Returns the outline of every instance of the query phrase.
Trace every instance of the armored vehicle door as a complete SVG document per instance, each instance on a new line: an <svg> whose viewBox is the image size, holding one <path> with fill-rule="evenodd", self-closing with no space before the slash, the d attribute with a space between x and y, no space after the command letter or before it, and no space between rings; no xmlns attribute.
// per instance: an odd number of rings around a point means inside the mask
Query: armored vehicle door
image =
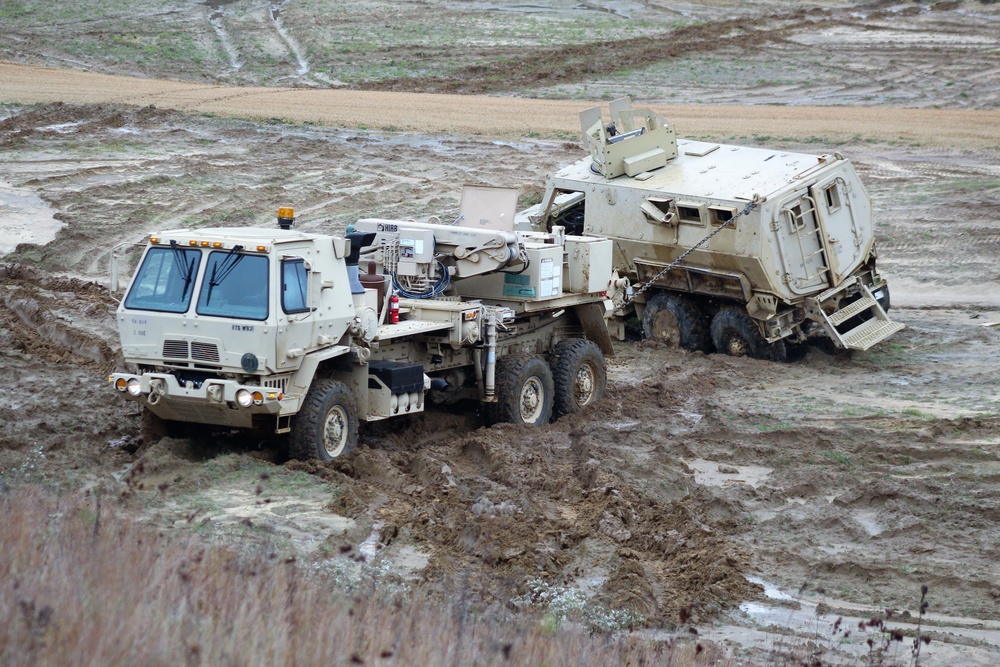
<svg viewBox="0 0 1000 667"><path fill-rule="evenodd" d="M775 237L784 271L784 280L792 292L798 294L809 294L830 286L830 272L827 262L824 236L815 201L807 187L781 200L775 211L771 227Z"/></svg>
<svg viewBox="0 0 1000 667"><path fill-rule="evenodd" d="M863 242L863 234L856 216L856 210L851 204L848 182L838 174L812 185L809 190L812 200L816 202L819 221L827 247L826 260L831 274L832 284L839 284L860 261L867 248Z"/></svg>

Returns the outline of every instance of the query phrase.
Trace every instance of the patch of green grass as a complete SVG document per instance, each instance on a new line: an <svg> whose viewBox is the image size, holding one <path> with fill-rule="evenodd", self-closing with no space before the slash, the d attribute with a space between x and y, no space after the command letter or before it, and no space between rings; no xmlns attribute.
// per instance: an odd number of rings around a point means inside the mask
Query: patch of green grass
<svg viewBox="0 0 1000 667"><path fill-rule="evenodd" d="M883 343L866 353L865 361L877 366L883 366L901 362L906 359L907 346L899 342L890 341Z"/></svg>
<svg viewBox="0 0 1000 667"><path fill-rule="evenodd" d="M795 428L795 424L790 421L778 419L771 417L767 417L768 421L757 425L757 430L763 433L791 430Z"/></svg>
<svg viewBox="0 0 1000 667"><path fill-rule="evenodd" d="M31 12L24 4L15 0L10 0L0 5L0 20L8 21L28 17Z"/></svg>
<svg viewBox="0 0 1000 667"><path fill-rule="evenodd" d="M935 419L934 415L922 411L916 408L907 408L902 410L902 414L909 416L917 417L923 419Z"/></svg>
<svg viewBox="0 0 1000 667"><path fill-rule="evenodd" d="M835 462L846 466L850 466L851 462L848 456L842 452L833 450L821 450L819 453L823 456Z"/></svg>

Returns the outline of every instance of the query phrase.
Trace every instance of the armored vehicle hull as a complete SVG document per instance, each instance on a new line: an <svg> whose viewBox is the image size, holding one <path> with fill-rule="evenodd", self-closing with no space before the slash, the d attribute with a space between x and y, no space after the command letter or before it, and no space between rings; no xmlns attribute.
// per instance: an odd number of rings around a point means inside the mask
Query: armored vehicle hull
<svg viewBox="0 0 1000 667"><path fill-rule="evenodd" d="M542 203L518 215L520 228L542 231L564 226L567 234L598 235L613 241L615 268L641 286L631 302L643 322L645 334L683 347L774 359L785 358L785 345L823 336L839 348L866 350L903 327L887 318L888 284L877 271L872 203L851 163L840 155L815 155L676 139L668 123L651 111L632 111L626 100L612 104L612 124L605 124L595 109L580 115L591 156L558 171L549 179Z"/></svg>

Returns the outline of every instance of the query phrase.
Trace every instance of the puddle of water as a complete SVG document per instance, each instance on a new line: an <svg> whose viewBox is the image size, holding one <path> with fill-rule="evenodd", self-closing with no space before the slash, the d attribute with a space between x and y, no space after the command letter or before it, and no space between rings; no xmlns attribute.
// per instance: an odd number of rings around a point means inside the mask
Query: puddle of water
<svg viewBox="0 0 1000 667"><path fill-rule="evenodd" d="M774 469L761 466L739 466L720 463L703 459L697 459L690 461L683 461L694 473L696 483L707 486L715 486L719 487L737 483L744 483L756 489L769 475Z"/></svg>
<svg viewBox="0 0 1000 667"><path fill-rule="evenodd" d="M995 47L1000 40L983 35L963 35L926 31L910 31L906 32L875 28L858 28L851 26L838 26L811 32L802 33L788 38L791 42L808 46L820 46L835 43L843 47L852 46L865 46L890 45L895 48L920 47L951 45L960 45L966 48L981 47Z"/></svg>
<svg viewBox="0 0 1000 667"><path fill-rule="evenodd" d="M52 241L64 224L53 217L54 211L33 191L21 188L16 188L7 183L0 181L0 255L14 251L19 243L30 243L44 245Z"/></svg>
<svg viewBox="0 0 1000 667"><path fill-rule="evenodd" d="M732 642L739 646L768 650L800 646L803 651L823 647L829 652L823 656L824 664L857 664L855 660L869 654L868 638L872 637L880 646L885 640L874 631L858 630L858 624L871 618L872 614L882 611L834 599L795 597L757 576L747 579L764 587L766 600L746 602L740 606L740 613L732 616L729 623L699 630L701 638L721 644ZM921 625L921 632L933 637L930 644L921 647L921 664L946 665L993 666L1000 664L1000 622L932 614L926 614ZM912 634L918 621L917 617L904 618L897 615L887 621L888 627ZM908 664L913 637L907 636L897 645L893 643L902 664ZM843 630L838 635L833 628L839 618L840 628L852 630L850 636L843 638Z"/></svg>
<svg viewBox="0 0 1000 667"><path fill-rule="evenodd" d="M81 121L69 122L50 125L37 128L40 131L54 131L60 134L68 134L75 128L83 124L82 120Z"/></svg>
<svg viewBox="0 0 1000 667"><path fill-rule="evenodd" d="M886 528L876 519L876 513L872 511L860 510L853 513L852 518L863 527L870 537L874 537L882 533Z"/></svg>

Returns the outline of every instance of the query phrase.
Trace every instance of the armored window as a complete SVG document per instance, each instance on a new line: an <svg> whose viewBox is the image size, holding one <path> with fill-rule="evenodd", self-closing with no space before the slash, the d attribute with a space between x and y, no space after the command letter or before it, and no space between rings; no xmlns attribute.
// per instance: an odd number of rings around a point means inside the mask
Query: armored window
<svg viewBox="0 0 1000 667"><path fill-rule="evenodd" d="M640 209L648 222L664 225L672 225L676 224L676 216L673 207L673 199L657 197L648 197L647 200L640 205Z"/></svg>
<svg viewBox="0 0 1000 667"><path fill-rule="evenodd" d="M282 261L282 274L281 292L282 308L285 313L299 313L308 311L308 273L303 259L292 259Z"/></svg>
<svg viewBox="0 0 1000 667"><path fill-rule="evenodd" d="M827 209L831 212L838 210L841 206L840 193L836 183L832 183L824 188L824 192Z"/></svg>
<svg viewBox="0 0 1000 667"><path fill-rule="evenodd" d="M704 226L704 221L702 215L702 206L694 204L689 204L677 203L677 210L679 221L684 224Z"/></svg>
<svg viewBox="0 0 1000 667"><path fill-rule="evenodd" d="M188 312L202 253L200 250L172 246L151 248L145 256L142 264L133 281L124 302L125 307L130 309L177 313Z"/></svg>
<svg viewBox="0 0 1000 667"><path fill-rule="evenodd" d="M713 206L708 208L708 209L712 225L722 225L731 221L735 217L737 212L735 208L719 206Z"/></svg>
<svg viewBox="0 0 1000 667"><path fill-rule="evenodd" d="M235 249L231 251L218 251L210 253L206 265L196 310L197 314L241 319L266 320L268 316L268 257L244 254Z"/></svg>

